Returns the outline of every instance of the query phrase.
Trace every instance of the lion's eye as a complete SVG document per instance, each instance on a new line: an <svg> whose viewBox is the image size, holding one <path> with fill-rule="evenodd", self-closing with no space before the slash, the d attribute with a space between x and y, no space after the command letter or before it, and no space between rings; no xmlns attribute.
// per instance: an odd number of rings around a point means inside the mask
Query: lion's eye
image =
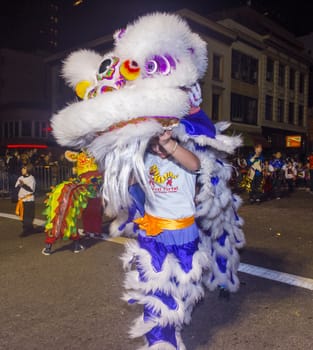
<svg viewBox="0 0 313 350"><path fill-rule="evenodd" d="M110 59L105 59L101 64L99 68L98 73L101 74L105 73L107 69L111 66L112 62L112 60Z"/></svg>
<svg viewBox="0 0 313 350"><path fill-rule="evenodd" d="M146 61L145 68L146 75L149 76L153 75L156 73L164 75L169 75L171 72L171 70L176 68L176 64L174 59L169 55L154 55L150 60Z"/></svg>
<svg viewBox="0 0 313 350"><path fill-rule="evenodd" d="M164 56L156 56L155 59L156 60L158 64L159 72L160 73L163 75L168 75L170 73L171 69L170 63L166 57Z"/></svg>
<svg viewBox="0 0 313 350"><path fill-rule="evenodd" d="M147 61L146 65L145 69L146 67L146 72L148 75L152 75L153 74L157 71L158 67L158 65L156 61L154 60L151 60Z"/></svg>

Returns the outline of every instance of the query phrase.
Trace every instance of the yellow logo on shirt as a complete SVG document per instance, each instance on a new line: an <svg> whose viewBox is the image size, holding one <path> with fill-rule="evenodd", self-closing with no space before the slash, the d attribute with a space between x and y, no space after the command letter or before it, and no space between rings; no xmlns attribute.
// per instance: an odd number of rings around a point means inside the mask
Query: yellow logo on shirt
<svg viewBox="0 0 313 350"><path fill-rule="evenodd" d="M165 183L166 186L172 186L172 180L178 178L178 175L174 175L171 171L168 172L163 175L161 175L157 166L158 165L152 165L149 170L149 174L153 182L160 185Z"/></svg>

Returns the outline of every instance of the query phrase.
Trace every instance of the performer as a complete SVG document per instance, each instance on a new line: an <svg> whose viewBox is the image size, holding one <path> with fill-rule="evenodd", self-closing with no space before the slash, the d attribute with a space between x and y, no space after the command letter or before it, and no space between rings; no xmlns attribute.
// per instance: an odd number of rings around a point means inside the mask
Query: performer
<svg viewBox="0 0 313 350"><path fill-rule="evenodd" d="M201 276L200 259L205 260L205 255L198 253L199 233L195 220L195 195L196 173L200 166L199 158L172 139L172 131L166 131L160 136L152 139L148 147L145 164L148 173L150 186L154 194L153 198L147 197L145 205L145 215L141 218L135 220L140 229L138 239L139 248L134 246L131 250L136 256L136 265L139 272L140 284L135 288L134 280L128 285L135 290L127 295L127 301L144 303L144 315L138 319L138 329L144 320L144 327L149 330L145 335L147 342L150 346L157 344L165 348L166 344L171 344L176 348L181 346L180 329L185 321L190 317L189 312L199 296L199 290L202 291L201 282ZM129 283L132 279L131 272L127 279ZM146 262L152 259L152 266Z"/></svg>
<svg viewBox="0 0 313 350"><path fill-rule="evenodd" d="M46 237L45 241L46 245L42 252L45 255L50 255L52 251L52 246L57 239L61 238L64 240L72 239L74 243L74 253L78 253L84 250L83 246L80 242L80 236L77 225L77 221L82 215L84 234L100 235L102 231L102 215L103 213L101 200L99 197L99 192L102 176L99 172L97 166L93 157L91 157L85 152L66 151L65 156L69 161L77 163L76 169L77 177L63 182L53 188L46 201L46 207L45 214L47 219L45 227Z"/></svg>
<svg viewBox="0 0 313 350"><path fill-rule="evenodd" d="M197 34L192 32L184 19L177 15L162 13L155 13L140 18L125 28L116 32L114 50L102 56L92 51L82 50L72 53L64 62L62 73L67 82L83 100L70 104L52 117L53 134L61 145L76 148L86 147L95 158L100 168L104 169L102 193L105 204L105 214L115 219L110 228L110 235L120 235L134 228L137 238L127 245L122 260L126 270L124 299L129 302L143 304L144 314L132 325L130 333L132 337L144 336L145 342L143 349L185 349L180 333L183 324L190 322L193 308L204 295L204 287L214 290L218 288L226 293L238 291L239 285L237 273L239 262L238 250L245 244L242 228L243 220L236 214L242 200L231 192L228 183L232 174L232 168L227 159L242 143L240 136L227 136L222 133L230 126L227 122L213 123L200 107L202 101L199 81L204 76L207 66L207 45ZM171 198L163 209L165 198ZM193 201L195 190L195 180L198 191ZM136 185L128 186L134 178ZM181 154L186 155L185 160L179 158ZM153 155L146 149L159 153ZM197 177L193 172L199 168ZM182 190L186 191L182 200ZM167 153L173 154L164 158Z"/></svg>

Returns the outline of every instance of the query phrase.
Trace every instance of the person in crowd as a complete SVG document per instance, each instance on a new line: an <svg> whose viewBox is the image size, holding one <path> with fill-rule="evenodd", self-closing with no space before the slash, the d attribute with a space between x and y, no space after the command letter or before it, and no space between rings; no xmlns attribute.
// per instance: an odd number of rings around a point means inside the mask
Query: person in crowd
<svg viewBox="0 0 313 350"><path fill-rule="evenodd" d="M7 168L6 169L6 165L5 158L2 156L0 156L0 170L1 172L5 172Z"/></svg>
<svg viewBox="0 0 313 350"><path fill-rule="evenodd" d="M256 144L254 148L254 154L249 158L247 162L249 169L247 176L250 186L248 189L249 193L249 199L251 204L257 202L255 203L260 203L262 199L263 193L263 176L264 158L262 154L263 149L261 144Z"/></svg>
<svg viewBox="0 0 313 350"><path fill-rule="evenodd" d="M285 178L287 183L288 188L288 192L289 194L293 192L294 190L294 186L296 179L297 175L297 171L296 168L293 163L292 159L288 158L286 161L286 163L283 169L284 169Z"/></svg>
<svg viewBox="0 0 313 350"><path fill-rule="evenodd" d="M272 173L272 178L273 194L274 198L279 199L281 198L282 192L282 186L284 179L284 170L283 172L284 162L281 152L277 151L279 152L273 153L273 157L270 161L270 168L269 168Z"/></svg>
<svg viewBox="0 0 313 350"><path fill-rule="evenodd" d="M68 167L71 164L67 158L66 160L65 153L66 152L62 152L59 157L58 161L57 162L59 166L64 166Z"/></svg>
<svg viewBox="0 0 313 350"><path fill-rule="evenodd" d="M308 191L310 191L310 174L309 163L306 159L306 161L304 165L305 179L305 189Z"/></svg>
<svg viewBox="0 0 313 350"><path fill-rule="evenodd" d="M309 176L310 180L309 185L310 183L309 189L310 187L310 191L313 195L313 149L307 159L308 160Z"/></svg>
<svg viewBox="0 0 313 350"><path fill-rule="evenodd" d="M34 166L38 165L39 159L38 149L36 148L34 148L30 150L29 155L30 163Z"/></svg>
<svg viewBox="0 0 313 350"><path fill-rule="evenodd" d="M15 203L18 201L18 193L17 193L15 185L18 178L20 174L20 170L22 166L22 162L21 161L19 152L16 150L12 154L10 150L7 154L7 168L9 180L9 190L12 202Z"/></svg>
<svg viewBox="0 0 313 350"><path fill-rule="evenodd" d="M297 173L296 181L295 183L297 188L301 189L305 189L306 185L306 181L305 176L306 178L306 173L305 164L304 164L301 162L299 162L297 168L296 167Z"/></svg>
<svg viewBox="0 0 313 350"><path fill-rule="evenodd" d="M35 213L35 197L36 181L32 173L32 164L26 164L21 169L21 176L17 180L15 186L18 190L18 201L16 207L16 213L20 218L23 224L23 228L21 236L25 236L35 232L33 224Z"/></svg>
<svg viewBox="0 0 313 350"><path fill-rule="evenodd" d="M246 175L248 171L247 161L246 161L245 157L241 154L239 154L238 157L235 158L233 165L234 166L236 171L235 172L236 176L235 181L236 181L235 186L236 190L242 190L242 184Z"/></svg>
<svg viewBox="0 0 313 350"><path fill-rule="evenodd" d="M272 198L273 194L272 175L273 174L269 160L265 160L264 162L263 175L263 186L264 198L269 200L270 199Z"/></svg>
<svg viewBox="0 0 313 350"><path fill-rule="evenodd" d="M0 157L0 196L8 196L9 194L9 181L7 172L7 168L6 164L5 157L6 156L2 155Z"/></svg>
<svg viewBox="0 0 313 350"><path fill-rule="evenodd" d="M27 151L22 151L20 155L20 159L23 166L29 164L30 162L29 155Z"/></svg>

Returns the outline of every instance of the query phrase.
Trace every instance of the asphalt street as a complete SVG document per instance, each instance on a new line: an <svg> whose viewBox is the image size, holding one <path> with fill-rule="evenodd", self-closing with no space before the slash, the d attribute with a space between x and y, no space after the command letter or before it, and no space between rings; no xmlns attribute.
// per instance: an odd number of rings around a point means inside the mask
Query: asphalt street
<svg viewBox="0 0 313 350"><path fill-rule="evenodd" d="M73 254L71 243L58 241L51 256L40 254L44 244L44 233L37 233L24 238L19 237L21 225L14 215L15 204L8 199L0 199L0 350L46 350L73 349L96 350L135 350L143 344L141 339L128 339L129 324L142 312L140 306L130 306L120 299L123 291L123 277L122 264L119 258L123 251L123 240L107 241L88 239L83 242L87 249L79 254ZM191 324L185 327L182 335L188 350L259 350L268 349L301 350L313 349L313 289L313 239L313 195L303 190L298 190L289 197L265 202L258 205L243 204L239 212L245 221L246 246L241 252L241 263L276 271L271 279L258 277L250 273L239 272L241 287L229 300L219 298L218 292L206 292L205 298L195 307ZM288 284L289 275L307 279L310 287ZM36 202L36 218L43 220L44 197L37 197ZM288 274L283 283L274 279L278 272Z"/></svg>

